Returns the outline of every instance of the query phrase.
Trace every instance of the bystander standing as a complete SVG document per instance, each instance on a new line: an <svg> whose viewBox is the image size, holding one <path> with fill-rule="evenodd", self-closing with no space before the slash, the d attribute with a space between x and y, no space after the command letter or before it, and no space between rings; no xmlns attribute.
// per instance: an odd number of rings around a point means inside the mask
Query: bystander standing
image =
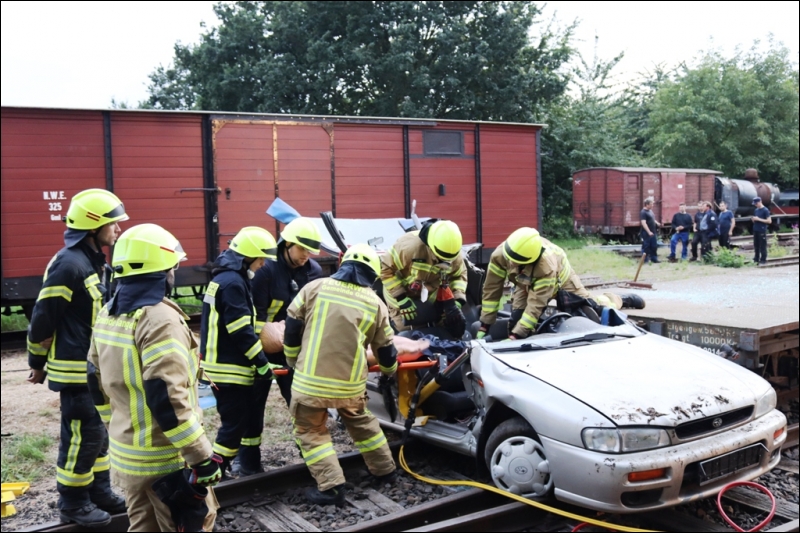
<svg viewBox="0 0 800 533"><path fill-rule="evenodd" d="M731 249L730 237L732 236L735 226L735 218L733 212L727 209L727 205L725 201L720 201L719 204L720 212L718 216L719 228L719 244L721 248Z"/></svg>
<svg viewBox="0 0 800 533"><path fill-rule="evenodd" d="M642 241L642 252L645 256L645 264L648 260L654 263L659 263L657 255L657 239L656 232L660 224L655 218L652 208L654 203L652 198L647 198L644 202L644 206L640 213L641 230L640 234Z"/></svg>
<svg viewBox="0 0 800 533"><path fill-rule="evenodd" d="M754 262L758 264L766 264L767 256L767 232L768 226L772 223L771 216L769 209L763 205L761 198L757 197L753 199L753 204L756 208L754 214L751 218L753 225L754 249Z"/></svg>
<svg viewBox="0 0 800 533"><path fill-rule="evenodd" d="M676 250L678 242L682 243L681 260L686 260L688 255L689 239L689 232L693 224L692 216L687 213L685 203L681 202L679 206L679 212L674 214L671 223L672 228L675 232L670 239L670 254L667 259L671 262L676 262Z"/></svg>

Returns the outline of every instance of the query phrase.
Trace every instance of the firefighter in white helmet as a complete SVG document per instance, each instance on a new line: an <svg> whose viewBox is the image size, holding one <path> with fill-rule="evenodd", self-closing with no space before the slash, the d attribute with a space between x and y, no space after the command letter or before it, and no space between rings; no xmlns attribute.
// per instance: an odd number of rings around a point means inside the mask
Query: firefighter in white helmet
<svg viewBox="0 0 800 533"><path fill-rule="evenodd" d="M492 252L486 275L483 291L480 322L477 338L483 338L497 318L497 314L501 307L505 279L509 280L515 285L512 300L512 312L508 327L509 339L524 338L536 331L539 320L549 301L562 291L565 296L580 301L586 300L589 304L619 309L623 307L644 308L644 301L633 293L622 297L612 293L597 294L593 295L586 290L579 277L572 268L563 249L543 238L535 228L523 227L515 231Z"/></svg>
<svg viewBox="0 0 800 533"><path fill-rule="evenodd" d="M397 367L397 357L386 307L371 288L380 270L380 263L376 252L365 244L358 244L346 250L340 269L329 278L312 281L302 289L289 307L284 340L284 350L288 364L295 369L290 410L294 423L294 434L306 464L317 483L317 487L306 489L307 500L319 505L345 505L344 476L326 426L329 408L336 408L356 447L362 454L370 472L383 483L394 481L396 467L385 436L377 420L367 408L366 382L368 373L366 347L371 346L384 375L393 375Z"/></svg>
<svg viewBox="0 0 800 533"><path fill-rule="evenodd" d="M193 527L213 527L217 504L212 492L206 488L220 480L219 457L215 457L202 425L202 413L197 400L198 357L196 352L197 344L186 322L188 318L176 304L167 298L174 283L175 271L186 256L177 238L156 224L141 224L131 228L122 234L115 247L112 263L118 283L117 293L98 315L88 356L89 384L95 405L109 427L111 467L114 482L124 488L131 531L174 531L191 530L179 515L177 523L169 505L159 500L152 485L163 477L174 474L183 479L185 473L201 507ZM184 505L183 513L192 511Z"/></svg>

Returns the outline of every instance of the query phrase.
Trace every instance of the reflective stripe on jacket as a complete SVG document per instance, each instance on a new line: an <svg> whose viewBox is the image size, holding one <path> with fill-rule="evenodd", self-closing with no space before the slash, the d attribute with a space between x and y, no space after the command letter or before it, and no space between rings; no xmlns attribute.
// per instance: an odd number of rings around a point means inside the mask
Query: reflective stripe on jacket
<svg viewBox="0 0 800 533"><path fill-rule="evenodd" d="M281 243L278 248L278 257L276 261L268 261L256 272L251 285L256 314L256 333L259 333L265 322L278 322L286 319L288 307L297 294L308 282L322 277L322 269L316 261L309 259L306 264L298 268L291 268L282 255L285 248L285 243Z"/></svg>
<svg viewBox="0 0 800 533"><path fill-rule="evenodd" d="M256 332L254 307L249 282L245 277L243 271L223 270L216 274L208 286L203 301L203 308L201 322L201 340L200 351L202 355L201 365L215 384L240 385L248 386L254 383L255 366L260 366L267 363L260 340Z"/></svg>
<svg viewBox="0 0 800 533"><path fill-rule="evenodd" d="M129 315L109 316L107 306L98 316L89 353L89 386L96 406L109 429L111 466L119 473L134 476L164 475L182 467L185 462L191 465L197 464L211 456L212 449L202 427L202 412L197 401L197 382L199 371L197 344L185 321L186 317L177 305L165 298L160 304L141 308Z"/></svg>
<svg viewBox="0 0 800 533"><path fill-rule="evenodd" d="M50 260L43 277L43 284L32 313L27 339L29 367L41 370L47 363L49 389L57 391L70 387L86 388L86 356L89 348L93 324L106 298L105 273L105 258L103 254L94 251L86 243L80 243L70 248L63 248ZM41 342L52 337L52 343L49 350L42 347Z"/></svg>
<svg viewBox="0 0 800 533"><path fill-rule="evenodd" d="M495 323L500 308L505 278L515 285L515 291L525 291L527 298L514 298L515 302L524 301L525 305L522 317L514 328L516 335L526 336L536 327L538 320L548 303L561 287L582 297L591 298L570 265L564 250L542 237L542 254L538 260L530 264L521 265L508 261L503 253L504 242L500 244L491 255L483 290L482 303L481 322L487 324Z"/></svg>
<svg viewBox="0 0 800 533"><path fill-rule="evenodd" d="M434 301L443 275L447 278L456 299L466 299L465 293L467 286L467 270L461 253L451 261L448 268L443 270L436 266L443 263L419 237L419 232L411 232L400 237L388 251L381 256L381 272L380 276L383 284L383 293L388 306L398 308L397 301L405 296L408 286L418 280L423 282L428 291L428 301Z"/></svg>
<svg viewBox="0 0 800 533"><path fill-rule="evenodd" d="M386 307L371 289L333 279L328 278L313 281L304 287L289 307L288 316L303 323L301 346L285 345L284 351L289 365L295 369L292 388L293 392L313 397L340 399L355 398L365 393L368 370L365 346L370 345L375 354L392 343L393 332L390 326ZM388 373L396 369L396 360L392 357L391 366L384 368Z"/></svg>

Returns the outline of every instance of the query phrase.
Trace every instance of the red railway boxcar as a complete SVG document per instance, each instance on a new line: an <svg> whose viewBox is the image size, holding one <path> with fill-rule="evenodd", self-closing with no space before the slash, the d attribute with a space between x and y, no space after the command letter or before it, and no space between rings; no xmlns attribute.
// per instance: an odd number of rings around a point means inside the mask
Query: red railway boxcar
<svg viewBox="0 0 800 533"><path fill-rule="evenodd" d="M622 238L634 243L638 238L640 224L639 215L645 198L651 197L655 200L653 210L658 221L668 227L673 214L677 212L680 203L685 202L688 210L693 213L699 200L714 201L715 177L722 173L714 170L625 167L597 167L579 170L573 174L573 218L575 231L588 234L600 234L607 238Z"/></svg>
<svg viewBox="0 0 800 533"><path fill-rule="evenodd" d="M541 226L540 125L416 119L125 110L75 110L2 107L2 305L30 307L38 294L45 265L62 244L63 220L70 198L82 189L94 187L110 189L122 199L131 218L125 225L154 221L174 233L188 253L188 262L178 272L177 286L203 286L208 280L208 265L240 227L256 224L277 232L279 225L264 212L276 196L310 217L326 210L341 218L408 218L414 198L420 215L452 219L461 227L465 242L483 242L485 255L519 225Z"/></svg>

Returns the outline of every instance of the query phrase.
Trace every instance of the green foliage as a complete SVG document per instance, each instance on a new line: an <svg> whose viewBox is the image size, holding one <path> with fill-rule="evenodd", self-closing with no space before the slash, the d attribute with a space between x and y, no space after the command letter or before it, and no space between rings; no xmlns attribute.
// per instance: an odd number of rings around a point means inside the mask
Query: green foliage
<svg viewBox="0 0 800 533"><path fill-rule="evenodd" d="M2 483L21 481L31 482L43 477L52 467L51 460L46 456L55 443L54 439L46 435L40 434L36 435L22 435L3 438L2 449Z"/></svg>
<svg viewBox="0 0 800 533"><path fill-rule="evenodd" d="M13 314L7 315L3 314L0 320L0 331L4 332L26 330L29 324L29 322L22 312L22 308L17 306L18 307L11 307L9 311Z"/></svg>
<svg viewBox="0 0 800 533"><path fill-rule="evenodd" d="M746 261L745 257L736 253L736 252L726 248L719 248L710 254L710 260L709 262L717 266L725 268L740 268L745 265Z"/></svg>
<svg viewBox="0 0 800 533"><path fill-rule="evenodd" d="M760 52L756 45L749 51L726 59L716 52L706 53L695 67L684 67L676 79L664 82L655 95L649 117L647 149L662 165L674 167L719 169L731 177L741 177L746 168L756 167L763 181L776 181L784 187L798 187L798 70L791 60L788 48L771 41L768 52Z"/></svg>
<svg viewBox="0 0 800 533"><path fill-rule="evenodd" d="M565 91L567 80L559 67L570 58L571 27L559 34L546 26L532 43L528 36L541 10L533 2L443 1L386 1L366 2L268 1L220 3L214 7L221 25L203 34L199 45L176 45L173 68L160 67L151 75L150 96L143 106L166 109L203 109L252 112L424 117L532 122L534 110Z"/></svg>
<svg viewBox="0 0 800 533"><path fill-rule="evenodd" d="M623 99L615 95L610 79L613 70L622 58L622 53L606 62L595 56L590 64L580 57L580 67L573 70L573 80L578 96L565 95L551 102L540 120L549 125L542 133L542 162L544 209L544 226L548 233L554 233L559 237L566 237L572 230L572 173L583 168L599 166L638 166L643 164L643 158L635 149L628 124L630 119L627 115Z"/></svg>

